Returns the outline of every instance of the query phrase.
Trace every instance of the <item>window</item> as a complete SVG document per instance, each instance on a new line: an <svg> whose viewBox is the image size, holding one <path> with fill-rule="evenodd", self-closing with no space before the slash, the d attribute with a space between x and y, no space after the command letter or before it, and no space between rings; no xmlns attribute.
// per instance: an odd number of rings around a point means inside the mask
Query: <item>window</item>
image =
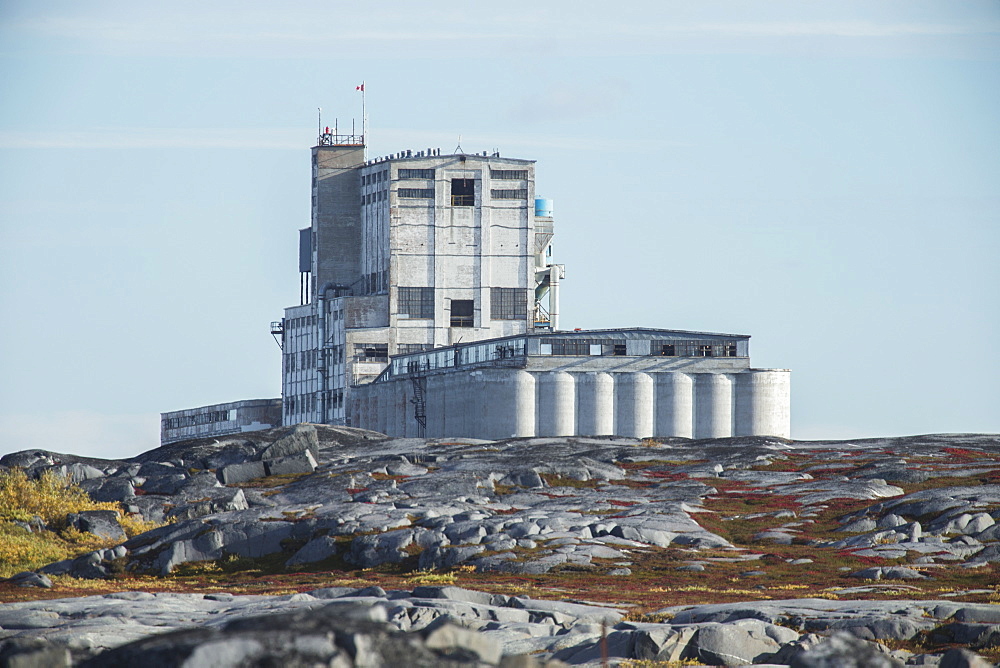
<svg viewBox="0 0 1000 668"><path fill-rule="evenodd" d="M406 354L417 353L433 349L433 344L397 344L397 354Z"/></svg>
<svg viewBox="0 0 1000 668"><path fill-rule="evenodd" d="M505 189L491 189L491 199L514 200L520 200L527 199L527 189L521 189L507 190Z"/></svg>
<svg viewBox="0 0 1000 668"><path fill-rule="evenodd" d="M580 356L589 356L591 341L586 339L552 339L547 342L551 347L551 355L557 355Z"/></svg>
<svg viewBox="0 0 1000 668"><path fill-rule="evenodd" d="M732 342L726 342L723 347L723 356L730 357L737 357L737 348L736 343Z"/></svg>
<svg viewBox="0 0 1000 668"><path fill-rule="evenodd" d="M354 345L355 357L358 361L365 362L384 362L388 361L388 344L384 343L363 343Z"/></svg>
<svg viewBox="0 0 1000 668"><path fill-rule="evenodd" d="M491 179L514 180L528 180L528 170L495 170L491 169L490 173Z"/></svg>
<svg viewBox="0 0 1000 668"><path fill-rule="evenodd" d="M713 349L712 345L709 344L705 345L698 345L697 352L696 356L709 357L713 357Z"/></svg>
<svg viewBox="0 0 1000 668"><path fill-rule="evenodd" d="M451 204L454 206L475 206L475 179L461 179L457 178L451 180Z"/></svg>
<svg viewBox="0 0 1000 668"><path fill-rule="evenodd" d="M398 304L397 313L412 318L430 319L434 317L434 289L430 287L399 287L398 292Z"/></svg>
<svg viewBox="0 0 1000 668"><path fill-rule="evenodd" d="M434 179L435 173L435 169L398 169L398 179Z"/></svg>
<svg viewBox="0 0 1000 668"><path fill-rule="evenodd" d="M527 296L526 291L518 288L491 288L491 320L512 320L523 319L527 317Z"/></svg>
<svg viewBox="0 0 1000 668"><path fill-rule="evenodd" d="M676 349L674 344L660 344L660 356L676 356Z"/></svg>
<svg viewBox="0 0 1000 668"><path fill-rule="evenodd" d="M626 344L622 343L614 343L613 354L616 356L623 356L627 355L627 349Z"/></svg>
<svg viewBox="0 0 1000 668"><path fill-rule="evenodd" d="M451 302L451 306L450 327L473 327L474 323L473 319L474 315L474 300L453 300Z"/></svg>
<svg viewBox="0 0 1000 668"><path fill-rule="evenodd" d="M434 199L434 189L400 188L397 191L399 198L426 199Z"/></svg>

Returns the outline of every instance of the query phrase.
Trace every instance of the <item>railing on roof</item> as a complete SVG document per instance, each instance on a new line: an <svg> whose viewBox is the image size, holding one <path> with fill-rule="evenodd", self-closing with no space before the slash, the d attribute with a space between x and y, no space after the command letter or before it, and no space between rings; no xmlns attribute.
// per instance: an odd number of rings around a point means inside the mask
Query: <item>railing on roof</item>
<svg viewBox="0 0 1000 668"><path fill-rule="evenodd" d="M358 135L352 134L344 135L325 132L320 134L317 140L317 144L321 146L364 146L364 135Z"/></svg>
<svg viewBox="0 0 1000 668"><path fill-rule="evenodd" d="M470 369L491 367L522 368L527 367L527 356L525 348L525 338L512 338L499 343L495 341L475 342L402 355L392 356L389 364L373 382L384 382L392 379L423 375L434 371L457 368Z"/></svg>

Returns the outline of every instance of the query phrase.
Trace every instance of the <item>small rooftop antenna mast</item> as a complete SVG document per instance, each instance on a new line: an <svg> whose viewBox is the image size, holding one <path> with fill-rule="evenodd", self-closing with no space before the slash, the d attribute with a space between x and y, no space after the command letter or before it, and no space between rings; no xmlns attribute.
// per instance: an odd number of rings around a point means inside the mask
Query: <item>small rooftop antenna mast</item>
<svg viewBox="0 0 1000 668"><path fill-rule="evenodd" d="M323 134L322 129L322 121L321 117L322 111L320 107L317 107L318 115L318 136L321 136Z"/></svg>
<svg viewBox="0 0 1000 668"><path fill-rule="evenodd" d="M364 154L363 156L366 161L367 159L367 132L368 122L366 108L366 91L365 82L362 81L361 85L356 87L356 90L360 90L362 93L362 141Z"/></svg>
<svg viewBox="0 0 1000 668"><path fill-rule="evenodd" d="M458 138L458 144L456 147L455 152L456 154L460 154L464 153L464 152L461 146L461 135L459 135Z"/></svg>

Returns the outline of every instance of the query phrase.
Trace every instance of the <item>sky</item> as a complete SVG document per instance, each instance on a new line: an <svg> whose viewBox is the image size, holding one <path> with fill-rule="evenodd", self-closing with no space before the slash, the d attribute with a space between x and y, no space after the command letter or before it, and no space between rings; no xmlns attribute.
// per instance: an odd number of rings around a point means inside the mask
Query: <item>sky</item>
<svg viewBox="0 0 1000 668"><path fill-rule="evenodd" d="M0 360L0 454L33 448L100 457L134 456L159 444L159 412L280 394L280 352L267 327L298 301L297 230L309 225L311 148L321 107L323 125L361 126L360 82L366 82L370 157L428 147L535 159L537 194L555 200L556 260L567 265L560 306L564 328L648 327L750 334L753 366L792 369L792 436L801 440L1000 430L1000 1L826 0L451 2L159 2L6 0L0 4Z"/></svg>

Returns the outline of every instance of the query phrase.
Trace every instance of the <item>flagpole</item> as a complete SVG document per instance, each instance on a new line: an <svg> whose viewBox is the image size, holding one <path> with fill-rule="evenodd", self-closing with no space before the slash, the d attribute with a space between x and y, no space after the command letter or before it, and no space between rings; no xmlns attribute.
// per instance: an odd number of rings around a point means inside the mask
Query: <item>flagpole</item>
<svg viewBox="0 0 1000 668"><path fill-rule="evenodd" d="M366 101L366 88L364 80L361 85L363 106L362 130L364 150L363 158L367 161L367 124Z"/></svg>

